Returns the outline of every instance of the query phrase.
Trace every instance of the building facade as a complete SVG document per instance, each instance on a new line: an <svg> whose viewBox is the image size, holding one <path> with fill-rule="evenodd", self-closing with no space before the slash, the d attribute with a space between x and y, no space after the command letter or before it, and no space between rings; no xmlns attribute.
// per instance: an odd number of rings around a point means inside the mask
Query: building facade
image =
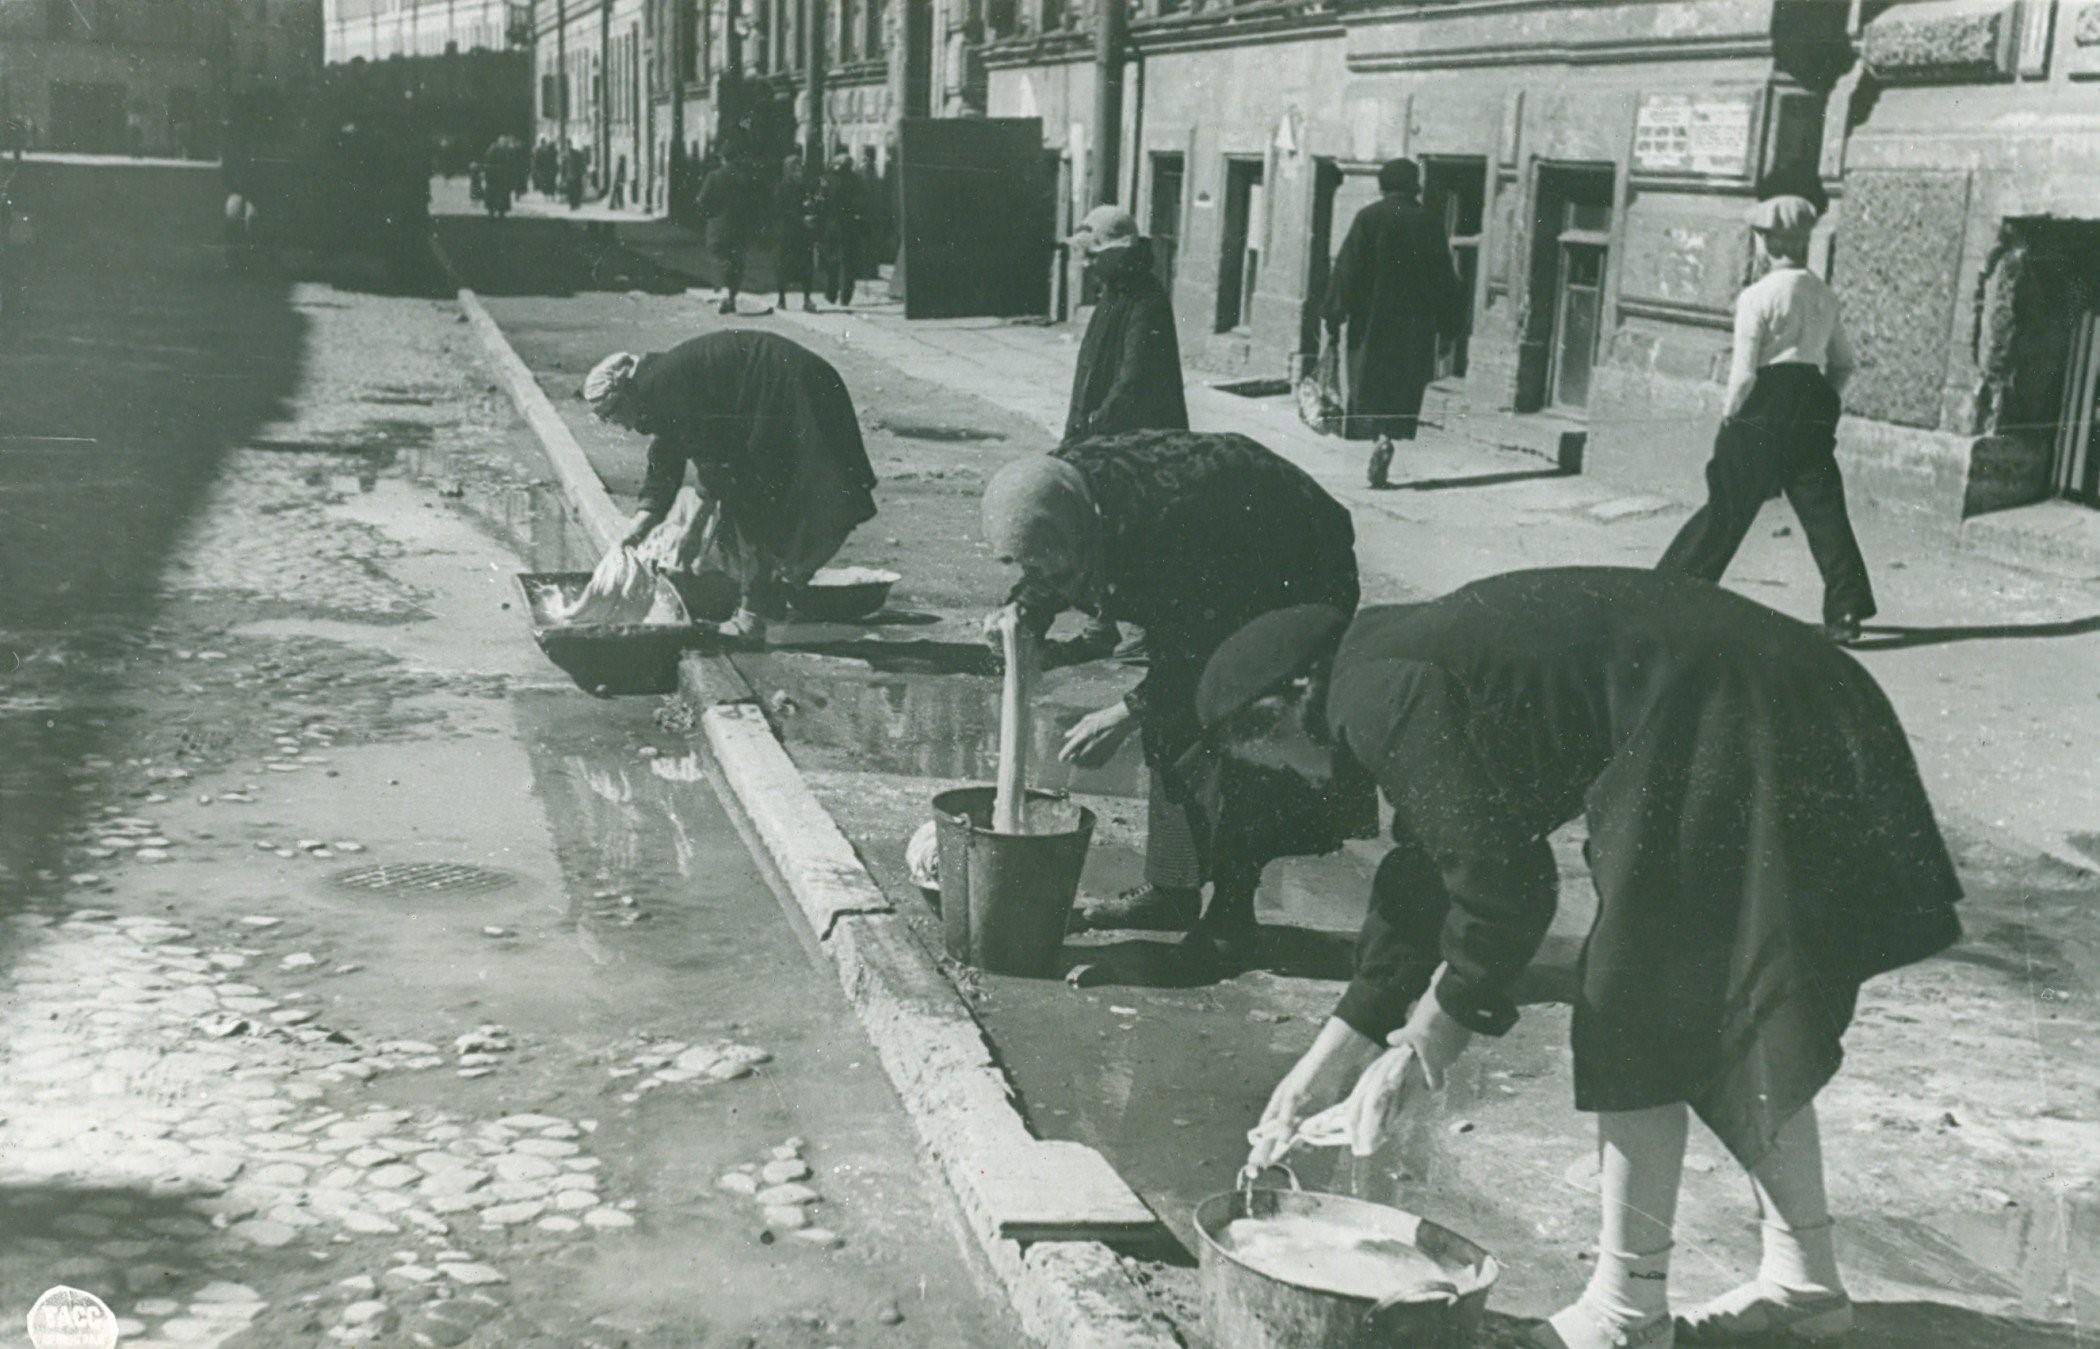
<svg viewBox="0 0 2100 1349"><path fill-rule="evenodd" d="M1289 0L1146 0L1131 16L1114 137L1117 193L1162 246L1190 363L1259 380L1289 379L1316 347L1329 266L1355 210L1375 197L1376 165L1403 154L1422 164L1426 200L1443 214L1470 298L1468 331L1447 356L1438 395L1451 417L1493 419L1497 437L1545 447L1577 437L1591 472L1694 493L1720 408L1734 294L1751 278L1755 254L1741 214L1762 188L1824 193L1835 203L1817 254L1846 301L1865 364L1849 395L1841 446L1856 493L1944 525L1983 510L2060 495L2093 500L2093 399L2100 385L2100 343L2093 326L2100 174L2100 0L1455 0L1320 4ZM1093 13L1076 0L1023 0L986 10L982 60L990 115L1039 117L1062 174L1061 214L1082 211L1095 131Z"/></svg>
<svg viewBox="0 0 2100 1349"><path fill-rule="evenodd" d="M374 62L396 57L428 57L480 51L504 51L513 45L531 5L510 0L324 0L325 60L330 64L346 64L360 60Z"/></svg>
<svg viewBox="0 0 2100 1349"><path fill-rule="evenodd" d="M224 0L0 0L0 123L7 125L9 142L40 150L153 156L206 157L216 152L224 89L222 75L229 39L229 13Z"/></svg>

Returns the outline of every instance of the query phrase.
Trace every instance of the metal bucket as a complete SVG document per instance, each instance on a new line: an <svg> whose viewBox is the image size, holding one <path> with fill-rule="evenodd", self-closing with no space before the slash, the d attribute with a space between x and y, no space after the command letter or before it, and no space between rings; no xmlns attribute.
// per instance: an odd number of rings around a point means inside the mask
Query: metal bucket
<svg viewBox="0 0 2100 1349"><path fill-rule="evenodd" d="M994 833L990 827L996 788L981 786L948 790L933 797L938 839L940 890L945 949L952 958L988 972L1037 977L1058 976L1063 944L1096 817L1058 792L1027 792L1031 824L1045 831L1019 835Z"/></svg>
<svg viewBox="0 0 2100 1349"><path fill-rule="evenodd" d="M1481 1330L1489 1291L1499 1274L1498 1263L1477 1245L1434 1223L1400 1209L1343 1196L1303 1191L1286 1168L1292 1189L1247 1186L1206 1199L1196 1210L1201 1301L1206 1332L1218 1349L1457 1349L1475 1343ZM1248 1266L1223 1245L1225 1228L1235 1219L1303 1215L1407 1243L1435 1259L1450 1272L1455 1292L1439 1288L1381 1301L1309 1288L1271 1277Z"/></svg>

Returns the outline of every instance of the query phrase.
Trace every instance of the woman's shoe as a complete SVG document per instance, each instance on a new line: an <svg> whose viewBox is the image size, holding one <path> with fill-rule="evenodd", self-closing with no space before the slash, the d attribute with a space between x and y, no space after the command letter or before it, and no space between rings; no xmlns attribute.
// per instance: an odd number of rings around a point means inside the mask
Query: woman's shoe
<svg viewBox="0 0 2100 1349"><path fill-rule="evenodd" d="M1529 1349L1673 1349L1677 1342L1675 1321L1667 1312L1621 1331L1594 1314L1582 1302L1576 1302L1533 1330L1525 1341Z"/></svg>
<svg viewBox="0 0 2100 1349"><path fill-rule="evenodd" d="M1755 1279L1677 1318L1679 1342L1691 1345L1784 1344L1829 1344L1843 1341L1853 1331L1853 1307L1848 1295L1838 1292L1788 1300Z"/></svg>
<svg viewBox="0 0 2100 1349"><path fill-rule="evenodd" d="M1367 485L1373 489L1382 490L1391 487L1389 475L1395 452L1395 445L1391 439L1381 436L1376 442L1367 467Z"/></svg>

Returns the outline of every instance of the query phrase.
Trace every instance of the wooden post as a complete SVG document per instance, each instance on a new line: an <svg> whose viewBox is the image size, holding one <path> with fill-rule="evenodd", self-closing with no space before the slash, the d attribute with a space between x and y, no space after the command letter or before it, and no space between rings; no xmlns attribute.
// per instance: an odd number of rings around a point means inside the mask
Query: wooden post
<svg viewBox="0 0 2100 1349"><path fill-rule="evenodd" d="M1034 654L1034 640L1023 630L1016 613L1010 609L1002 615L1001 632L1005 668L1002 695L998 773L993 814L993 832L1017 835L1028 833L1026 807L1027 758L1031 742L1031 713L1029 694Z"/></svg>

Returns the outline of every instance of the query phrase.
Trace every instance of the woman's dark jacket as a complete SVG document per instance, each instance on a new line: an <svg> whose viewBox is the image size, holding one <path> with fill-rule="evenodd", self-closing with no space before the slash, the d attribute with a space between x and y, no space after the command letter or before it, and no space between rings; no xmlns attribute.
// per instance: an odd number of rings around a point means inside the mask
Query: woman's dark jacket
<svg viewBox="0 0 2100 1349"><path fill-rule="evenodd" d="M1349 628L1334 663L1327 711L1340 751L1371 771L1395 809L1395 849L1380 867L1352 981L1336 1015L1381 1042L1448 960L1437 994L1443 1008L1473 1029L1497 1035L1514 1021L1513 988L1554 918L1559 880L1547 833L1580 814L1599 907L1579 967L1573 1026L1576 1105L1601 1112L1688 1101L1740 1159L1754 1166L1776 1132L1834 1073L1861 981L1942 950L1958 938L1958 884L1898 718L1865 668L1810 627L1693 577L1612 568L1565 568L1498 575L1426 605L1365 609Z"/></svg>
<svg viewBox="0 0 2100 1349"><path fill-rule="evenodd" d="M1188 421L1175 325L1170 299L1151 266L1151 248L1141 241L1119 251L1122 255L1104 266L1102 293L1082 338L1064 436L1066 442L1136 430L1187 430Z"/></svg>

